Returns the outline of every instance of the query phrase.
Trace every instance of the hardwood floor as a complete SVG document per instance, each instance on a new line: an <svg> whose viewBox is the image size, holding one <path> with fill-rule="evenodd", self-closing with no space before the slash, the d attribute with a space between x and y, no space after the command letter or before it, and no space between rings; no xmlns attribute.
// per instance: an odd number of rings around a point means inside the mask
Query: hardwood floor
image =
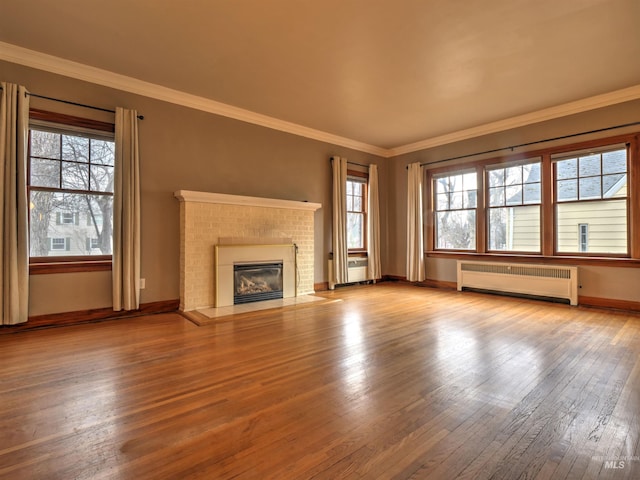
<svg viewBox="0 0 640 480"><path fill-rule="evenodd" d="M200 328L175 313L75 326L0 335L0 478L12 479L313 479L455 479L527 479L640 478L640 316L525 300L384 283L373 286L343 288L322 295L342 301L252 313Z"/></svg>

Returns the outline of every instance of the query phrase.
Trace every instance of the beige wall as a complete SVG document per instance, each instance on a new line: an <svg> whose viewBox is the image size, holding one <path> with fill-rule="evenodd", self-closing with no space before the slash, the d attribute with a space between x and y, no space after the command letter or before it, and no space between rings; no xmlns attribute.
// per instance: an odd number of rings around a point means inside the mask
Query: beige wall
<svg viewBox="0 0 640 480"><path fill-rule="evenodd" d="M146 289L142 291L141 301L145 303L179 298L179 203L172 194L179 189L315 202L324 205L314 216L315 237L314 244L315 283L326 282L326 258L330 249L331 189L329 156L338 155L363 164L375 163L379 164L381 180L386 175L384 159L372 155L167 103L5 62L0 62L0 80L23 84L33 93L108 108L119 106L136 109L146 117L140 124L142 236L142 257L141 274L146 280ZM111 306L109 276L100 271L96 273L31 276L30 316ZM76 115L108 120L110 115L33 98L32 106ZM382 203L388 197L382 184L381 190ZM382 220L384 230L386 215L383 211Z"/></svg>
<svg viewBox="0 0 640 480"><path fill-rule="evenodd" d="M387 182L387 190L394 193L387 205L389 233L387 248L389 256L384 273L405 277L406 239L406 165L414 162L429 163L456 156L465 155L518 144L604 128L616 125L640 121L640 101L634 101L525 127L399 156L392 159L388 169ZM634 301L640 301L640 268L590 267L580 267L581 282L580 295L595 297ZM456 260L428 258L426 262L428 279L450 282L456 282ZM528 147L532 150L550 146L574 143L595 138L602 138L619 134L640 131L640 126L589 135ZM486 158L495 158L496 154L474 157L470 160Z"/></svg>
<svg viewBox="0 0 640 480"><path fill-rule="evenodd" d="M640 100L543 123L387 159L253 125L41 71L0 61L0 79L25 85L33 93L109 108L120 106L136 109L146 117L140 124L142 195L142 276L147 281L140 300L144 303L179 299L179 203L172 194L180 189L315 202L324 205L314 216L314 283L327 282L326 259L331 247L331 189L329 156L340 155L360 164L378 163L380 171L382 264L383 274L404 276L406 248L406 165L413 162L431 162L450 157L630 122L639 121ZM98 273L43 275L31 277L30 316L110 306L109 273ZM588 267L585 272L582 295L640 301L636 285L640 284L640 269L621 269L610 267ZM436 280L455 281L455 261L443 259L428 259L427 264L428 277ZM31 103L35 107L109 121L111 115L35 99ZM613 134L604 132L590 137L605 137Z"/></svg>

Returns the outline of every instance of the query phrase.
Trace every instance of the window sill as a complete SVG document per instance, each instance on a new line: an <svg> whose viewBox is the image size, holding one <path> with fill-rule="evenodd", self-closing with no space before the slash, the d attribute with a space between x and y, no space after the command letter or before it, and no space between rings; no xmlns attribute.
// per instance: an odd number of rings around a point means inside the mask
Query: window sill
<svg viewBox="0 0 640 480"><path fill-rule="evenodd" d="M60 260L52 258L48 259L40 259L36 260L32 259L29 268L29 275L69 273L84 272L109 271L112 269L112 262L111 257L92 260L70 260L68 259Z"/></svg>
<svg viewBox="0 0 640 480"><path fill-rule="evenodd" d="M640 267L640 259L636 259L625 257L597 257L575 256L551 256L519 254L456 252L428 251L424 254L430 258L459 259L493 261L508 261L516 263L521 263L532 262L542 264L572 265L601 266L636 268Z"/></svg>

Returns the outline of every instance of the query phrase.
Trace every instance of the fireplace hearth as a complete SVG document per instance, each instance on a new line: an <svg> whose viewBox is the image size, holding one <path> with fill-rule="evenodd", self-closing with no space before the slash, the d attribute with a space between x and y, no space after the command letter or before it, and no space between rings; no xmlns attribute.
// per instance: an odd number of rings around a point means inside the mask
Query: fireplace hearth
<svg viewBox="0 0 640 480"><path fill-rule="evenodd" d="M283 298L283 262L271 262L269 263L238 263L233 265L234 289L234 304L241 304L266 300Z"/></svg>

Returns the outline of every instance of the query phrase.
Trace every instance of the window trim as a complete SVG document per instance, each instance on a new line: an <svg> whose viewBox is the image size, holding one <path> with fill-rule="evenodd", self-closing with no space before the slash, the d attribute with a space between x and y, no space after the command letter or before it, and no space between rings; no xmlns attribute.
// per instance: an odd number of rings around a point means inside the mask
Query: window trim
<svg viewBox="0 0 640 480"><path fill-rule="evenodd" d="M442 166L433 166L425 165L425 189L423 198L425 207L424 223L426 244L425 255L430 258L496 260L519 262L534 262L547 264L596 265L636 268L640 266L640 131L610 137L557 146L520 153ZM629 245L627 254L556 253L555 222L555 196L554 176L551 157L557 158L563 154L571 155L575 151L611 147L626 143L628 156L627 235ZM542 157L541 186L542 191L541 214L541 253L488 251L486 246L488 208L484 208L486 194L484 169L489 165L526 163L536 157ZM435 249L434 206L434 196L432 179L434 175L472 169L478 170L478 213L476 221L476 250L471 252Z"/></svg>
<svg viewBox="0 0 640 480"><path fill-rule="evenodd" d="M29 131L33 126L37 129L46 130L48 124L54 129L71 133L90 133L96 138L101 138L100 132L105 132L104 138L112 140L116 124L107 122L53 112L39 109L31 108L29 112ZM29 275L83 272L108 271L112 270L112 255L75 255L73 256L63 256L29 257ZM53 191L46 187L29 186L30 170L30 161L28 158L27 167L27 191ZM102 192L90 192L74 191L72 193L98 195L105 194ZM52 189L58 192L61 189Z"/></svg>

